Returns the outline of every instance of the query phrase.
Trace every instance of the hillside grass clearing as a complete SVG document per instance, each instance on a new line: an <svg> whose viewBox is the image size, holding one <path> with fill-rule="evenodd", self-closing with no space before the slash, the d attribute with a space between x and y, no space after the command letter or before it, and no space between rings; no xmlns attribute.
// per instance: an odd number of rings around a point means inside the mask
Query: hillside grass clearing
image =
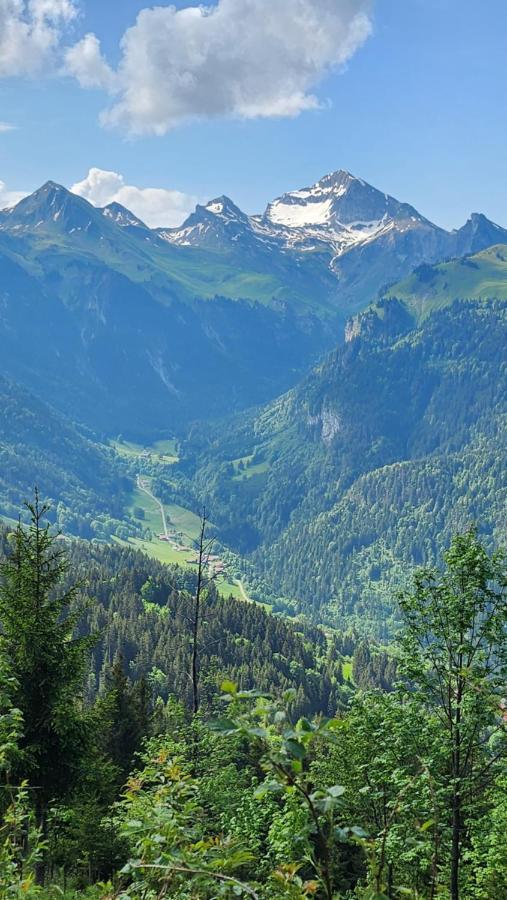
<svg viewBox="0 0 507 900"><path fill-rule="evenodd" d="M257 462L253 462L254 458L254 453L231 461L234 469L234 474L231 480L238 481L249 479L257 475L265 474L269 469L269 463L265 460L261 460Z"/></svg>
<svg viewBox="0 0 507 900"><path fill-rule="evenodd" d="M441 308L458 299L473 300L507 299L507 245L499 244L471 256L425 267L422 272L417 269L407 278L389 288L385 295L403 301L419 323L436 310Z"/></svg>
<svg viewBox="0 0 507 900"><path fill-rule="evenodd" d="M196 570L197 566L191 562L196 559L196 551L193 547L187 550L177 549L176 544L160 540L158 536L162 529L161 513L158 504L137 487L132 493L129 513L143 526L149 529L154 537L150 540L131 536L127 541L114 537L116 543L132 547L143 552L151 558L168 565L177 565ZM199 539L201 520L195 513L177 504L164 505L169 529L174 529L175 535L181 535L186 546ZM251 602L241 585L232 576L224 575L218 577L215 582L219 593L224 597L233 597L244 602ZM133 511L137 508L143 510L144 518L136 517Z"/></svg>
<svg viewBox="0 0 507 900"><path fill-rule="evenodd" d="M110 444L120 456L130 459L144 459L169 465L173 465L179 462L177 443L174 439L156 441L153 445L145 446L129 441L119 440L111 440Z"/></svg>

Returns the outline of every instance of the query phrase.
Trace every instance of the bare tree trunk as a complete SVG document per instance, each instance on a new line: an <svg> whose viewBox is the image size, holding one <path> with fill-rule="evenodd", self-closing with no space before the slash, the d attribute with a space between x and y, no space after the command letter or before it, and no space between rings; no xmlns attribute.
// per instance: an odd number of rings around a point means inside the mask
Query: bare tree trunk
<svg viewBox="0 0 507 900"><path fill-rule="evenodd" d="M206 555L205 542L207 522L206 514L206 510L203 509L198 549L198 572L196 592L194 600L194 604L192 628L192 667L191 672L193 704L193 716L197 715L200 703L199 698L199 670L198 659L202 593L204 584L204 570L206 563Z"/></svg>
<svg viewBox="0 0 507 900"><path fill-rule="evenodd" d="M454 730L454 742L452 764L453 785L452 806L452 839L451 862L451 877L450 884L451 900L459 900L459 884L462 826L461 792L462 788L461 776L462 772L461 739L462 711L462 685L460 676L456 692L456 708ZM461 653L458 658L460 671L464 663ZM463 635L460 640L463 641Z"/></svg>
<svg viewBox="0 0 507 900"><path fill-rule="evenodd" d="M45 802L42 798L37 797L35 808L35 818L36 826L39 831L41 840L44 842L47 834L47 811ZM35 865L35 882L40 887L44 887L46 878L46 868L47 864L46 849L44 848L39 856Z"/></svg>
<svg viewBox="0 0 507 900"><path fill-rule="evenodd" d="M452 900L459 900L459 877L460 863L461 841L461 800L459 792L459 786L453 791L452 814L452 840L451 863L451 882L450 887Z"/></svg>
<svg viewBox="0 0 507 900"><path fill-rule="evenodd" d="M390 861L388 864L388 878L387 895L389 900L393 900L394 895L393 892L394 881L393 878L393 865Z"/></svg>

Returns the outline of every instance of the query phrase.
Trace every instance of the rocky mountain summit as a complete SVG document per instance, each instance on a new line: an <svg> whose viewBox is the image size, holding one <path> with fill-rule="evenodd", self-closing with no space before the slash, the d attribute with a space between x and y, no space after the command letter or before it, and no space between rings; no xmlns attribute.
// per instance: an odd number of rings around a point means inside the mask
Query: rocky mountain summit
<svg viewBox="0 0 507 900"><path fill-rule="evenodd" d="M173 245L212 249L219 252L245 252L249 254L280 256L290 254L299 266L317 257L338 284L340 301L348 308L360 306L388 282L402 278L419 265L477 252L493 244L507 241L507 231L483 216L475 213L461 229L449 232L432 223L409 204L401 202L343 170L337 170L309 187L287 193L269 203L263 215L247 216L228 197L220 197L197 209L179 228L159 230L158 234Z"/></svg>

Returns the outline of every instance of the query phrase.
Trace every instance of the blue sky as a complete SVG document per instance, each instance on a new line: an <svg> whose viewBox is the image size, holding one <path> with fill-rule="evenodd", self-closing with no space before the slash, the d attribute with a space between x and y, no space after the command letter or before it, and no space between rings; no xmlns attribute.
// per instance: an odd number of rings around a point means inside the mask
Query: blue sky
<svg viewBox="0 0 507 900"><path fill-rule="evenodd" d="M45 58L34 72L20 74L2 65L2 54L7 52L0 39L0 121L16 127L0 132L0 179L5 193L31 191L50 178L70 186L83 180L91 167L121 174L127 185L181 192L191 202L226 193L248 212L260 212L269 200L287 190L308 185L331 170L345 168L420 210L425 216L447 227L460 226L472 211L483 211L494 220L507 226L506 144L507 140L505 37L507 33L507 4L502 0L479 4L474 0L378 0L372 5L372 35L359 39L345 66L327 66L325 54L321 73L309 78L307 94L318 97L319 105L291 117L265 113L274 97L264 98L267 87L262 85L254 96L261 99L263 117L246 117L218 108L213 119L204 119L199 111L190 122L165 112L169 130L164 134L149 133L144 124L133 134L134 113L120 113L113 124L100 123L101 112L118 102L105 85L121 59L120 39L147 4L136 0L80 0L78 16L59 26L53 59ZM101 76L77 70L62 63L65 51L91 32L100 42ZM240 66L234 56L237 23L230 21L232 56L226 78L234 80L239 67L244 89L250 91L248 79L263 78L253 59ZM218 74L208 71L214 98L220 93L222 58L230 52L226 40L208 61ZM285 84L285 96L298 79L298 72L284 72L285 54L278 52L272 81ZM256 0L220 0L225 4L247 2L252 23L256 14ZM307 7L330 8L330 0L297 0ZM129 91L136 88L135 56L129 70ZM258 0L261 35L266 0ZM349 19L354 12L354 0L343 0ZM357 9L368 15L370 3L357 0ZM165 77L163 59L158 93L164 92ZM295 66L287 47L287 69ZM253 40L246 47L246 54L256 52ZM193 4L180 1L174 4L181 10ZM196 110L205 94L191 100ZM81 85L95 78L93 88ZM283 6L289 0L270 0ZM183 103L181 92L173 102ZM54 0L65 5L73 0Z"/></svg>

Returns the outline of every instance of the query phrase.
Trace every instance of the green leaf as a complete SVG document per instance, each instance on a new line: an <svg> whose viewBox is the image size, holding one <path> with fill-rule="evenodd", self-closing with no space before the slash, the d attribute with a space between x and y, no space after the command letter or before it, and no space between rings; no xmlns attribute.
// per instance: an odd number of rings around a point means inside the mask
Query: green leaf
<svg viewBox="0 0 507 900"><path fill-rule="evenodd" d="M303 731L307 732L311 732L315 731L311 723L307 719L303 717L299 721L298 720L297 727Z"/></svg>
<svg viewBox="0 0 507 900"><path fill-rule="evenodd" d="M266 738L268 734L265 728L259 727L253 727L247 729L248 735L255 737L262 738Z"/></svg>
<svg viewBox="0 0 507 900"><path fill-rule="evenodd" d="M345 792L346 788L340 785L335 785L327 789L327 793L333 797L333 798L337 798L342 796Z"/></svg>
<svg viewBox="0 0 507 900"><path fill-rule="evenodd" d="M356 837L363 839L367 838L368 834L365 830L358 826L354 826L350 828L351 835L352 834Z"/></svg>
<svg viewBox="0 0 507 900"><path fill-rule="evenodd" d="M349 836L348 831L347 829L344 829L340 827L336 827L334 830L335 837L341 842L345 842L347 841Z"/></svg>
<svg viewBox="0 0 507 900"><path fill-rule="evenodd" d="M224 680L221 684L220 688L223 693L229 694L233 696L237 694L237 685L233 682L228 680Z"/></svg>
<svg viewBox="0 0 507 900"><path fill-rule="evenodd" d="M269 695L262 691L253 689L248 691L236 691L235 696L239 699L247 700L256 699L268 699Z"/></svg>
<svg viewBox="0 0 507 900"><path fill-rule="evenodd" d="M297 699L297 692L294 688L290 688L284 692L283 696L283 700L285 704L289 704Z"/></svg>
<svg viewBox="0 0 507 900"><path fill-rule="evenodd" d="M281 793L284 789L283 785L276 781L271 781L263 783L256 788L253 795L255 799L262 799L269 793Z"/></svg>
<svg viewBox="0 0 507 900"><path fill-rule="evenodd" d="M298 740L290 739L285 742L285 746L289 753L294 757L299 760L305 759L306 754L306 750L304 746Z"/></svg>
<svg viewBox="0 0 507 900"><path fill-rule="evenodd" d="M214 720L209 723L210 729L216 732L221 733L225 733L230 734L235 733L238 729L236 724L233 719L225 718L221 718L223 719Z"/></svg>

